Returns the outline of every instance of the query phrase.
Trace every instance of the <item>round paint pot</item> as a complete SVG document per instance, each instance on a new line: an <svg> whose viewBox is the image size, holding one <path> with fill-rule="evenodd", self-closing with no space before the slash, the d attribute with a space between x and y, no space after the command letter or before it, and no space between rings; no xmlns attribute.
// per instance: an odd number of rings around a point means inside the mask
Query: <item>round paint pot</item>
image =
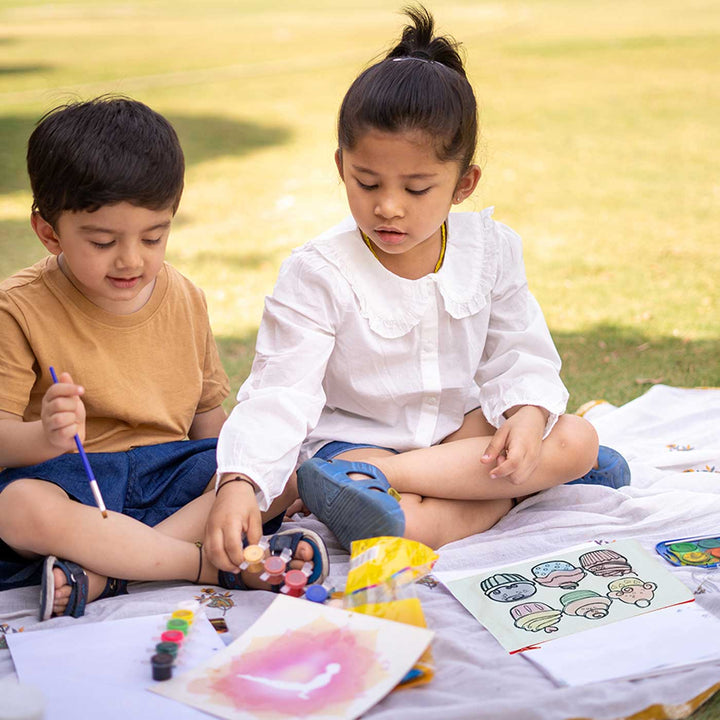
<svg viewBox="0 0 720 720"><path fill-rule="evenodd" d="M259 573L263 571L263 561L265 560L266 552L264 548L258 545L248 545L243 551L244 564L247 566L244 569L254 573Z"/></svg>
<svg viewBox="0 0 720 720"><path fill-rule="evenodd" d="M174 642L161 642L156 644L155 648L155 652L159 654L169 654L176 658L179 650L179 645Z"/></svg>
<svg viewBox="0 0 720 720"><path fill-rule="evenodd" d="M162 633L160 637L162 642L173 642L179 645L183 642L185 636L181 631L177 630L167 630Z"/></svg>
<svg viewBox="0 0 720 720"><path fill-rule="evenodd" d="M269 556L264 562L264 568L265 572L261 575L261 579L266 581L272 585L280 585L283 581L283 576L286 568L286 564L285 560L278 556Z"/></svg>
<svg viewBox="0 0 720 720"><path fill-rule="evenodd" d="M176 618L184 620L189 624L187 625L192 625L194 617L194 612L188 609L178 609L173 612L171 616L172 618Z"/></svg>
<svg viewBox="0 0 720 720"><path fill-rule="evenodd" d="M169 680L172 676L172 670L174 659L172 655L167 653L158 653L152 656L151 660L153 680L160 681Z"/></svg>
<svg viewBox="0 0 720 720"><path fill-rule="evenodd" d="M700 565L709 563L714 560L713 556L701 551L693 551L682 554L681 558L684 563Z"/></svg>
<svg viewBox="0 0 720 720"><path fill-rule="evenodd" d="M708 539L698 540L696 543L699 548L706 549L720 549L720 538L710 538Z"/></svg>
<svg viewBox="0 0 720 720"><path fill-rule="evenodd" d="M311 585L305 589L305 599L317 603L324 603L328 599L329 595L328 591L323 585Z"/></svg>
<svg viewBox="0 0 720 720"><path fill-rule="evenodd" d="M691 552L697 550L695 543L689 542L683 542L679 543L675 543L669 546L669 550L675 553L679 554Z"/></svg>
<svg viewBox="0 0 720 720"><path fill-rule="evenodd" d="M179 631L183 633L183 635L187 635L189 629L189 625L187 621L181 618L172 618L167 621L166 626L167 630L175 630Z"/></svg>
<svg viewBox="0 0 720 720"><path fill-rule="evenodd" d="M307 576L300 570L293 569L287 572L285 576L285 584L283 589L289 596L296 597L300 597L307 583Z"/></svg>

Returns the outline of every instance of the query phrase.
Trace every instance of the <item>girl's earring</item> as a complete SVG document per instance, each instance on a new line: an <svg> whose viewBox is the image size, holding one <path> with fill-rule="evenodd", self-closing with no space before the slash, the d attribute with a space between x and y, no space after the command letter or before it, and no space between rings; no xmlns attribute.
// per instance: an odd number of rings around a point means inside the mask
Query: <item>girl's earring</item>
<svg viewBox="0 0 720 720"><path fill-rule="evenodd" d="M462 201L462 197L461 195L457 195L455 199L456 203L458 203L458 204Z"/></svg>

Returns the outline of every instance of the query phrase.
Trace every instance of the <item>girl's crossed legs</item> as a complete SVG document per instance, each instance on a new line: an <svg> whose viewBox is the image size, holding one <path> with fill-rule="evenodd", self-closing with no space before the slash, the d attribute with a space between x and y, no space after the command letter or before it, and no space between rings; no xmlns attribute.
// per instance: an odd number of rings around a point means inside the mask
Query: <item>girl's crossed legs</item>
<svg viewBox="0 0 720 720"><path fill-rule="evenodd" d="M405 516L404 536L435 548L490 528L511 509L516 499L577 479L589 471L597 460L598 442L594 428L584 419L571 415L561 416L541 446L539 461L531 477L521 485L504 478L490 478L493 466L480 462L495 432L479 409L467 414L462 426L438 445L399 453L373 447L351 449L338 454L336 458L354 462L365 462L375 466L387 479L393 489L400 493L400 506ZM352 473L351 478L368 479L365 475ZM332 527L332 516L324 520Z"/></svg>

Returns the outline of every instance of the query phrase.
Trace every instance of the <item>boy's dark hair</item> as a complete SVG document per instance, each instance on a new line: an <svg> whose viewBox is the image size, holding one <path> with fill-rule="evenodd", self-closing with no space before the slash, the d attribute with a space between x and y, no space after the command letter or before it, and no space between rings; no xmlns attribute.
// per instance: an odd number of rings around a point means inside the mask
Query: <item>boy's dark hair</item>
<svg viewBox="0 0 720 720"><path fill-rule="evenodd" d="M182 194L184 181L184 157L175 130L165 118L142 103L121 96L102 96L85 102L75 102L55 108L40 119L28 141L27 164L33 196L33 212L37 211L50 225L54 225L63 211L93 211L105 205L126 202L151 209L171 208L176 212Z"/></svg>
<svg viewBox="0 0 720 720"><path fill-rule="evenodd" d="M472 164L477 141L477 109L475 96L466 76L457 42L447 36L434 37L434 21L432 15L422 6L403 9L412 22L404 30L400 41L383 60L366 69L356 78L343 99L338 118L338 147L352 149L361 134L371 128L391 132L418 130L425 132L436 141L439 160L454 160L460 163L461 174Z"/></svg>

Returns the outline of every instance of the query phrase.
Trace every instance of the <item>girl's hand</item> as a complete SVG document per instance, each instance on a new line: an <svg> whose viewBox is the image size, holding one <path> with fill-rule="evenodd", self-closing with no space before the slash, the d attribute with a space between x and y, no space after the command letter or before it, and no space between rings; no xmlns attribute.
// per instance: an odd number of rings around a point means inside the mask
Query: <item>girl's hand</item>
<svg viewBox="0 0 720 720"><path fill-rule="evenodd" d="M211 563L221 570L237 573L243 560L243 536L246 536L249 544L257 544L262 536L262 518L255 494L254 486L247 481L237 482L227 482L233 477L222 477L215 500L208 516L205 533L204 548Z"/></svg>
<svg viewBox="0 0 720 720"><path fill-rule="evenodd" d="M50 386L43 397L41 409L41 420L43 431L48 442L52 447L63 452L75 449L74 435L79 435L80 439L84 441L86 412L81 396L84 392L84 388L74 383L69 373L65 372L59 376L58 382Z"/></svg>
<svg viewBox="0 0 720 720"><path fill-rule="evenodd" d="M539 461L541 446L548 415L547 411L537 406L518 406L506 411L507 420L495 433L481 460L485 464L494 466L490 472L491 479L506 479L514 484L522 484L530 478Z"/></svg>

